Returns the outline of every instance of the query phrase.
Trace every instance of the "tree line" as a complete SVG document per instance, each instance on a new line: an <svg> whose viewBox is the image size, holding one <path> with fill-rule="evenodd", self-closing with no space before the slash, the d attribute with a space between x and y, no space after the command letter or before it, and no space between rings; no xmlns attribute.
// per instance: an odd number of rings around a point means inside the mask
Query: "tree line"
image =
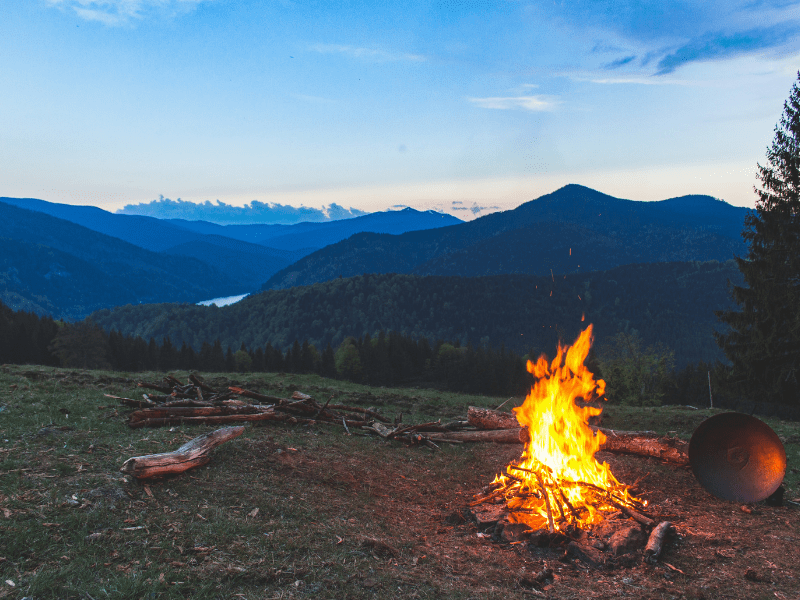
<svg viewBox="0 0 800 600"><path fill-rule="evenodd" d="M56 367L106 369L125 372L163 371L311 373L375 386L408 387L413 386L492 396L523 396L529 391L532 381L525 367L527 359L539 357L534 350L522 355L508 349L450 341L416 338L394 331L380 331L375 335L349 336L335 348L329 344L320 349L308 341L296 340L285 352L269 344L252 348L242 344L237 348L223 345L220 340L205 341L197 352L185 342L178 347L167 337L160 342L113 331L107 332L89 320L76 323L68 323L22 311L13 311L0 302L0 362L10 364L37 364ZM719 362L713 363L697 362L676 370L672 351L661 345L645 346L637 331L631 329L592 349L586 363L596 377L607 380L607 397L612 401L635 406L678 404L706 406L709 400L709 380L713 385L715 406L735 406L744 400L728 382L728 367Z"/></svg>
<svg viewBox="0 0 800 600"><path fill-rule="evenodd" d="M105 369L128 372L186 370L210 372L268 372L311 373L378 386L405 386L414 385L480 394L505 395L524 393L529 385L523 357L502 347L499 351L486 347L462 347L459 341L417 339L395 332L380 332L375 336L348 337L335 349L328 343L322 350L307 341L296 341L284 351L269 344L253 348L242 345L237 349L223 345L220 340L204 341L197 352L185 342L175 346L167 336L159 343L154 337L147 341L140 336L125 335L115 330L107 332L90 320L70 323L23 311L14 311L0 303L0 362L8 364L36 364L56 367Z"/></svg>

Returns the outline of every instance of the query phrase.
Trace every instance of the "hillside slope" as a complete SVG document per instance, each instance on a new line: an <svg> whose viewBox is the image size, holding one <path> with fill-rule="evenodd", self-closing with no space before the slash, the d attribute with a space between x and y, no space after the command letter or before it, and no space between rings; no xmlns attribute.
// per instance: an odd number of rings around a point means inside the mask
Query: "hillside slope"
<svg viewBox="0 0 800 600"><path fill-rule="evenodd" d="M579 185L569 185L552 193L524 204L514 210L491 214L474 221L433 230L413 232L392 236L363 233L313 253L277 273L266 282L261 289L281 289L365 273L408 273L469 276L511 273L540 274L581 272L640 262L727 260L746 251L740 235L747 209L735 207L707 196L690 196L657 202L640 202L618 199Z"/></svg>
<svg viewBox="0 0 800 600"><path fill-rule="evenodd" d="M0 198L0 202L52 216L122 240L148 250L195 258L222 271L249 291L257 289L274 274L306 255L329 244L341 241L359 232L403 233L455 224L462 222L454 217L430 211L423 212L410 209L374 213L351 219L318 223L301 223L294 225L218 225L213 223L178 220L164 220L147 216L114 214L96 207L61 204L30 198ZM238 293L231 290L228 295Z"/></svg>
<svg viewBox="0 0 800 600"><path fill-rule="evenodd" d="M463 222L453 216L432 211L420 211L410 208L399 210L388 210L346 219L324 222L304 222L291 225L274 224L252 225L220 225L201 221L169 220L168 222L198 233L219 235L263 245L278 249L294 251L302 250L306 255L312 251L348 238L355 234L363 232L401 234L410 231L439 228Z"/></svg>
<svg viewBox="0 0 800 600"><path fill-rule="evenodd" d="M0 261L0 294L9 306L69 318L80 318L99 307L131 303L174 301L197 301L225 294L238 289L243 293L249 290L223 272L194 259L155 253L64 220L40 213L0 203L0 234L2 251Z"/></svg>
<svg viewBox="0 0 800 600"><path fill-rule="evenodd" d="M722 357L711 335L717 324L713 311L731 306L726 286L729 279L741 285L741 276L733 260L725 263L668 263L624 265L608 271L557 276L505 275L473 278L403 275L364 275L307 286L263 292L224 308L171 305L130 306L97 312L92 317L106 329L119 329L122 333L160 338L168 335L175 345L185 342L198 349L203 342L218 339L235 350L243 343L252 348L270 344L284 350L296 340L307 339L319 348L340 343L347 336L393 330L433 340L440 339L510 348L521 353L551 351L559 337L573 340L582 324L581 315L594 324L599 344L622 330L637 329L647 344L661 343L675 351L679 364Z"/></svg>

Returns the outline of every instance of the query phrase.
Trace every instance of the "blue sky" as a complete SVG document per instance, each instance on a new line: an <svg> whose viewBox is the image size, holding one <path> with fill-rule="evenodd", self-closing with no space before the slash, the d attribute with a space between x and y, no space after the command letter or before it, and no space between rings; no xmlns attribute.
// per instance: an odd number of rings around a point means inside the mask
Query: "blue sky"
<svg viewBox="0 0 800 600"><path fill-rule="evenodd" d="M114 209L164 196L197 202L216 199L237 206L253 200L318 207L332 203L372 211L398 206L442 210L464 218L511 207L572 182L624 198L654 200L691 193L709 194L738 205L753 206L756 163L762 161L800 65L800 2L740 0L692 2L638 1L463 1L357 2L193 0L26 0L1 4L0 13L0 194Z"/></svg>

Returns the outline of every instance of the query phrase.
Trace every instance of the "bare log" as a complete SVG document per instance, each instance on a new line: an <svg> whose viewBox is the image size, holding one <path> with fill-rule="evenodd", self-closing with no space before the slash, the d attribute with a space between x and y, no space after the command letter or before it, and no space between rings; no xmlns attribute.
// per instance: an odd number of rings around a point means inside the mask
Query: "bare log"
<svg viewBox="0 0 800 600"><path fill-rule="evenodd" d="M518 428L514 429L481 430L477 431L457 431L436 433L434 437L437 441L454 440L465 442L483 442L506 443L522 443L522 437L527 438L527 429L523 428Z"/></svg>
<svg viewBox="0 0 800 600"><path fill-rule="evenodd" d="M649 537L644 553L644 561L653 564L656 562L661 553L665 539L674 529L673 525L668 521L664 521L654 528Z"/></svg>
<svg viewBox="0 0 800 600"><path fill-rule="evenodd" d="M333 410L340 410L352 412L356 412L364 414L384 423L391 423L390 419L387 418L372 410L363 408L337 404L332 404L328 407Z"/></svg>
<svg viewBox="0 0 800 600"><path fill-rule="evenodd" d="M216 391L205 383L197 374L191 373L189 376L189 381L204 391L211 393L216 393Z"/></svg>
<svg viewBox="0 0 800 600"><path fill-rule="evenodd" d="M178 425L203 424L212 424L216 425L230 423L242 422L267 421L309 422L309 419L298 419L287 414L282 414L270 412L263 412L252 414L238 414L214 416L180 417L166 417L148 418L133 422L129 422L128 426L133 429L145 427L154 427Z"/></svg>
<svg viewBox="0 0 800 600"><path fill-rule="evenodd" d="M470 425L482 430L494 430L519 428L520 426L515 414L492 409L470 406L468 408L467 419Z"/></svg>
<svg viewBox="0 0 800 600"><path fill-rule="evenodd" d="M224 428L202 435L191 440L176 450L172 452L134 457L126 460L120 469L123 473L134 476L139 479L157 477L179 473L207 463L210 459L208 453L215 447L242 434L244 430L243 426Z"/></svg>
<svg viewBox="0 0 800 600"><path fill-rule="evenodd" d="M167 406L148 408L134 412L129 415L129 423L154 418L183 417L201 417L218 415L251 414L270 412L271 409L259 410L253 406L248 405L243 407L235 406L214 406L202 407L180 406Z"/></svg>
<svg viewBox="0 0 800 600"><path fill-rule="evenodd" d="M688 442L678 439L646 432L633 432L617 431L592 427L597 431L602 432L606 438L599 449L607 452L636 455L656 458L666 462L683 466L689 464L688 451Z"/></svg>

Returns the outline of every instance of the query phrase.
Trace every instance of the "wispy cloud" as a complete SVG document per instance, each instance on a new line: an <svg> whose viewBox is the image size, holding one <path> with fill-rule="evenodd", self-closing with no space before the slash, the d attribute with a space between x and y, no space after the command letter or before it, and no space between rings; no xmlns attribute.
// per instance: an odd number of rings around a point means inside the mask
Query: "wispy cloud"
<svg viewBox="0 0 800 600"><path fill-rule="evenodd" d="M537 112L553 110L556 106L558 102L549 97L541 96L514 96L510 97L489 97L481 98L469 97L468 101L482 108L504 110L522 109Z"/></svg>
<svg viewBox="0 0 800 600"><path fill-rule="evenodd" d="M449 211L459 211L470 212L473 216L477 216L481 213L494 212L501 209L501 207L496 205L480 205L474 201L471 206L467 206L461 201L452 201Z"/></svg>
<svg viewBox="0 0 800 600"><path fill-rule="evenodd" d="M658 63L656 76L671 73L679 67L692 62L703 61L726 58L779 47L791 42L797 45L796 41L800 36L800 26L797 22L779 24L768 27L757 28L731 33L712 33L690 41L662 58Z"/></svg>
<svg viewBox="0 0 800 600"><path fill-rule="evenodd" d="M328 44L319 43L311 46L310 50L323 54L341 54L353 58L367 61L380 62L410 61L415 62L419 62L427 60L424 56L416 54L393 52L377 48L358 47L346 45Z"/></svg>
<svg viewBox="0 0 800 600"><path fill-rule="evenodd" d="M568 24L576 31L589 30L598 38L589 52L600 55L610 53L626 57L606 64L605 69L631 66L634 61L641 67L651 65L652 74L665 75L693 62L722 60L769 51L786 57L800 49L800 20L798 0L707 0L701 1L627 0L577 0L572 2L540 3L537 8L545 19ZM637 55L637 59L627 60L630 55Z"/></svg>
<svg viewBox="0 0 800 600"><path fill-rule="evenodd" d="M696 83L686 80L654 78L651 76L628 76L624 77L588 78L572 78L578 80L590 81L591 83L612 85L619 84L655 85L696 85Z"/></svg>
<svg viewBox="0 0 800 600"><path fill-rule="evenodd" d="M172 17L191 11L200 3L214 0L46 0L48 5L66 10L70 9L81 18L88 21L94 21L103 23L109 26L117 26L126 24L132 21L144 18L150 15L156 15Z"/></svg>
<svg viewBox="0 0 800 600"><path fill-rule="evenodd" d="M615 60L609 63L604 66L605 69L610 70L617 69L628 64L632 62L636 59L636 55L630 55L625 57Z"/></svg>

